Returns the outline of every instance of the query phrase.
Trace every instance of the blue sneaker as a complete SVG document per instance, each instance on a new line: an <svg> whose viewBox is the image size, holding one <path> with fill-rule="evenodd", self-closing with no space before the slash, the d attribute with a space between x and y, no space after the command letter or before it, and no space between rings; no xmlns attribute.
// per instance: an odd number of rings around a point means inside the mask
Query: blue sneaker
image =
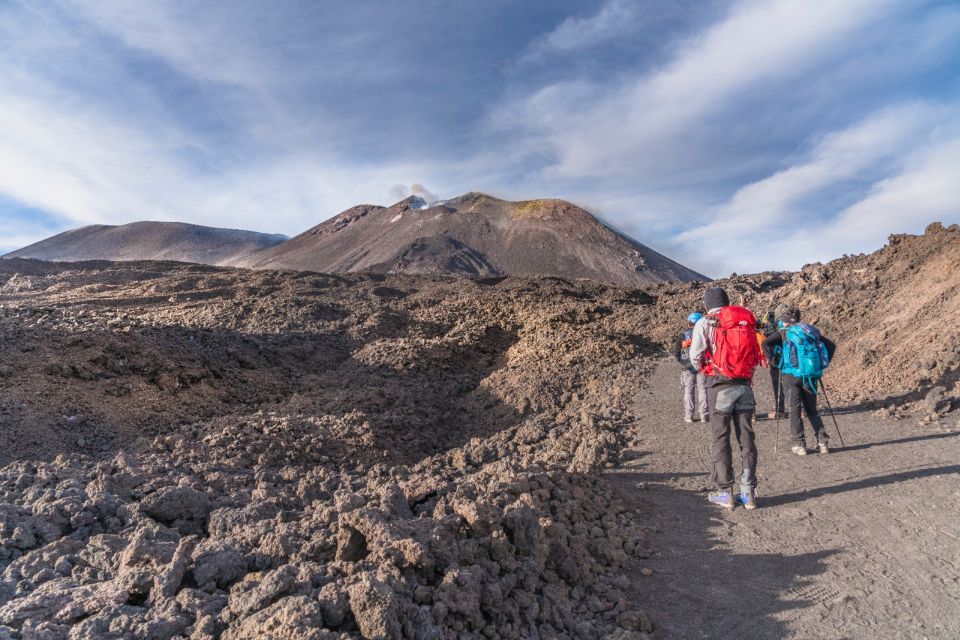
<svg viewBox="0 0 960 640"><path fill-rule="evenodd" d="M757 508L755 492L752 490L741 490L736 497L736 502L743 505L746 509L751 510Z"/></svg>
<svg viewBox="0 0 960 640"><path fill-rule="evenodd" d="M708 499L713 504L732 510L735 504L733 493L730 491L718 491L709 494Z"/></svg>

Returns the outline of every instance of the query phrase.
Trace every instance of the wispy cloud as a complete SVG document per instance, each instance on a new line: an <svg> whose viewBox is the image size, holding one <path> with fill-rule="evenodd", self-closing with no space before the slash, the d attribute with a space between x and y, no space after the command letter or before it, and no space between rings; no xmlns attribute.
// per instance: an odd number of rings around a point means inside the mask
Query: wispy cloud
<svg viewBox="0 0 960 640"><path fill-rule="evenodd" d="M947 107L918 103L911 103L885 109L869 116L844 130L827 134L814 144L813 149L795 164L772 175L739 188L730 200L716 210L715 221L684 233L682 238L691 242L738 234L756 229L758 220L764 220L765 226L787 222L797 214L797 209L808 199L843 183L868 177L900 165L904 150L912 148L928 139L933 130L950 111Z"/></svg>
<svg viewBox="0 0 960 640"><path fill-rule="evenodd" d="M884 218L878 233L843 236L846 248L827 240L843 218L865 216L867 210L853 205L885 180L894 178L909 159L922 154L945 120L956 118L960 109L954 101L940 101L930 78L951 73L960 31L958 8L923 2L874 2L818 3L778 0L735 3L726 17L695 36L676 42L673 57L658 67L600 82L581 76L560 80L500 106L491 117L492 130L510 135L540 169L536 179L546 184L576 184L581 198L593 200L619 227L652 235L693 266L712 274L800 265L841 253L875 247L873 240L897 229L906 216ZM780 222L803 233L775 231L772 238L768 228ZM958 216L956 210L934 207L943 217ZM820 242L796 242L804 233ZM795 236L790 242L781 242L779 236Z"/></svg>
<svg viewBox="0 0 960 640"><path fill-rule="evenodd" d="M0 120L6 124L0 131L0 191L28 206L54 212L80 223L116 223L139 219L178 220L189 219L220 226L242 226L294 233L354 203L370 199L371 194L385 196L385 185L410 175L424 175L430 170L405 163L382 164L367 168L338 166L334 160L310 153L236 161L215 171L199 171L190 151L204 145L168 123L159 135L138 119L123 123L103 113L65 113L41 101L16 99L0 102Z"/></svg>
<svg viewBox="0 0 960 640"><path fill-rule="evenodd" d="M910 103L885 109L869 116L846 129L826 135L797 163L772 175L741 187L729 201L711 211L708 223L681 233L677 239L684 244L702 246L700 259L713 262L715 269L749 271L768 269L770 253L776 254L782 268L797 268L809 262L828 260L841 254L877 248L891 231L917 232L931 221L960 219L960 181L953 179L960 149L960 121L956 105Z"/></svg>
<svg viewBox="0 0 960 640"><path fill-rule="evenodd" d="M118 223L141 219L188 220L206 224L295 233L355 203L388 198L389 184L412 178L431 179L434 170L419 163L395 157L372 163L345 162L329 148L312 146L313 140L332 140L337 123L314 115L304 122L305 104L287 110L279 99L289 94L270 86L281 82L276 72L279 62L257 64L258 51L233 33L209 33L204 37L191 15L160 4L142 7L125 4L69 2L70 14L36 11L37 29L22 31L18 22L0 13L0 34L8 37L11 48L24 54L0 65L0 193L26 206L54 213L75 224ZM15 234L8 226L0 243L9 246ZM59 74L60 64L77 74L74 81ZM25 226L15 238L37 240Z"/></svg>
<svg viewBox="0 0 960 640"><path fill-rule="evenodd" d="M909 157L903 170L874 184L865 197L841 212L832 231L840 237L831 243L835 248L843 239L864 238L874 246L884 239L888 229L895 228L916 232L929 222L937 220L960 220L960 182L957 178L957 168L960 164L960 135L943 141L927 145Z"/></svg>
<svg viewBox="0 0 960 640"><path fill-rule="evenodd" d="M779 261L778 267L796 269L808 263L824 262L843 255L876 250L884 244L891 233L921 233L928 224L934 221L960 223L960 182L956 178L956 168L960 158L960 137L923 147L910 156L901 170L872 184L863 198L833 215L806 222L798 213L796 223L781 226L779 234L764 234L757 240L764 253L777 254ZM769 263L760 255L750 255L743 263L749 271L763 270Z"/></svg>
<svg viewBox="0 0 960 640"><path fill-rule="evenodd" d="M580 79L555 83L522 100L503 106L495 121L496 125L528 133L538 147L548 144L556 160L548 168L561 176L603 176L633 174L639 167L653 173L657 167L675 172L701 160L691 147L718 138L709 131L715 119L743 100L745 91L762 90L762 82L780 84L799 80L810 67L843 53L848 39L889 13L888 3L860 0L838 3L817 3L815 11L810 3L799 0L776 0L761 3L742 3L723 21L680 46L674 60L656 72L622 81L619 85L599 85Z"/></svg>
<svg viewBox="0 0 960 640"><path fill-rule="evenodd" d="M637 17L638 4L622 0L608 0L601 8L599 12L589 17L570 17L566 19L553 30L532 42L522 58L527 61L540 60L552 53L574 51L592 47L619 36L630 32Z"/></svg>

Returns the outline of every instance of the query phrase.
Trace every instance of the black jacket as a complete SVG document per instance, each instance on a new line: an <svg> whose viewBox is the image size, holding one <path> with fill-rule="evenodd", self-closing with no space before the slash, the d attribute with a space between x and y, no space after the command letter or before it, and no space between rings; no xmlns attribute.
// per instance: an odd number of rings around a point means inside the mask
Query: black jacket
<svg viewBox="0 0 960 640"><path fill-rule="evenodd" d="M769 317L764 324L761 330L765 337L769 337L775 333L777 333L779 330L775 320L770 320Z"/></svg>
<svg viewBox="0 0 960 640"><path fill-rule="evenodd" d="M782 348L784 336L784 330L778 330L766 337L761 346L763 354L772 367L778 367L779 361L775 356L775 350L777 346ZM836 348L836 344L825 336L821 335L820 339L826 347L829 359L832 361Z"/></svg>

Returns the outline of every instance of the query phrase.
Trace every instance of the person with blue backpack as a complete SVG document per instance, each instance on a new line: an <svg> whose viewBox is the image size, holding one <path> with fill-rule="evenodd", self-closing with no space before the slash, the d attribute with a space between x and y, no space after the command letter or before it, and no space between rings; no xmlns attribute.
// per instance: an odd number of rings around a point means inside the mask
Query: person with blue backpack
<svg viewBox="0 0 960 640"><path fill-rule="evenodd" d="M793 444L791 451L800 456L807 456L801 407L816 435L818 449L821 454L829 453L828 436L817 407L817 386L836 349L836 344L822 335L816 327L800 322L800 311L794 308L787 308L780 313L779 322L781 329L767 337L762 344L763 353L770 362L778 362L781 375L780 393L785 393Z"/></svg>
<svg viewBox="0 0 960 640"><path fill-rule="evenodd" d="M702 317L702 313L694 312L687 316L688 328L678 336L673 345L673 354L681 368L680 379L683 390L684 414L684 420L688 423L694 422L693 416L696 403L696 394L699 393L699 414L701 422L710 422L710 417L706 386L706 377L695 368L691 362L689 352L693 336L693 327Z"/></svg>

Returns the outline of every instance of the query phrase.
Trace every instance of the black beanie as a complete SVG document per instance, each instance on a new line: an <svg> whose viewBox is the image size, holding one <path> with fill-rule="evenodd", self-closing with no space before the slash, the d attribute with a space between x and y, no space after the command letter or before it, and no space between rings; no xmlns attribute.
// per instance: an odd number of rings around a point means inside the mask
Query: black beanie
<svg viewBox="0 0 960 640"><path fill-rule="evenodd" d="M705 290L703 297L705 306L708 311L712 309L727 306L729 306L729 299L725 290L720 287L712 287Z"/></svg>
<svg viewBox="0 0 960 640"><path fill-rule="evenodd" d="M800 312L797 308L787 307L780 312L779 320L786 324L795 323L800 322Z"/></svg>

